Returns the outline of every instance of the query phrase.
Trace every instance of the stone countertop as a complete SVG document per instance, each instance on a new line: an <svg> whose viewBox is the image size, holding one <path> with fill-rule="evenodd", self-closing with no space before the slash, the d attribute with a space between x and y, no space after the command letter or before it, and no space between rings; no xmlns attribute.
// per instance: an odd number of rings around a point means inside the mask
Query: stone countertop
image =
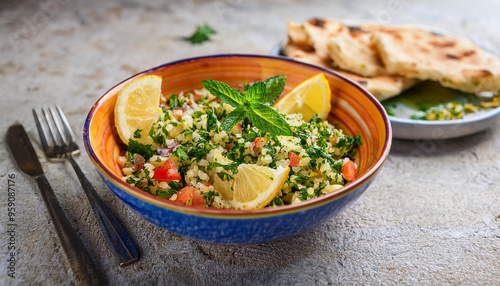
<svg viewBox="0 0 500 286"><path fill-rule="evenodd" d="M396 0L374 1L252 1L230 0L208 1L151 1L147 4L137 0L107 1L46 0L42 1L1 1L0 6L0 94L2 102L0 108L0 172L2 185L0 193L0 285L30 284L49 285L75 283L66 264L52 224L34 182L15 167L5 146L5 133L9 125L22 121L34 143L45 170L65 211L91 252L93 258L111 285L138 285L163 284L182 285L205 284L253 285L302 284L497 284L500 280L500 186L498 179L500 160L500 123L475 135L447 141L394 141L391 153L379 175L362 197L343 213L312 231L284 240L266 244L239 246L214 245L183 238L153 226L124 206L104 185L84 151L78 160L104 200L123 223L142 254L140 262L121 269L107 246L89 206L69 164L49 164L42 154L31 113L33 107L55 103L61 106L74 129L81 132L87 113L95 101L114 84L140 71L181 58L220 53L244 53L267 54L285 35L287 18L300 22L312 17L370 21L385 24L404 23L430 26L486 41L490 50L500 47L499 1L408 1ZM7 193L9 175L15 175L16 264L15 279L7 275L9 252ZM209 23L217 32L212 41L199 45L192 45L178 39L191 33L202 23ZM82 137L78 136L78 145L83 148Z"/></svg>

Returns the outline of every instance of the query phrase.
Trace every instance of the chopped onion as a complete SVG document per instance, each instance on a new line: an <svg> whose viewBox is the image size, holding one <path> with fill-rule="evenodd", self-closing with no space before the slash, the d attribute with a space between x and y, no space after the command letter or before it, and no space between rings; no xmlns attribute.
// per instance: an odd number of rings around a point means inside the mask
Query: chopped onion
<svg viewBox="0 0 500 286"><path fill-rule="evenodd" d="M176 148L180 146L180 145L176 140L175 142L170 149L172 150L170 151L175 151Z"/></svg>
<svg viewBox="0 0 500 286"><path fill-rule="evenodd" d="M166 156L171 152L175 150L180 145L176 140L173 145L169 148L161 148L157 150L157 154L161 156Z"/></svg>
<svg viewBox="0 0 500 286"><path fill-rule="evenodd" d="M157 154L161 156L166 156L172 151L168 148L161 148L157 150Z"/></svg>

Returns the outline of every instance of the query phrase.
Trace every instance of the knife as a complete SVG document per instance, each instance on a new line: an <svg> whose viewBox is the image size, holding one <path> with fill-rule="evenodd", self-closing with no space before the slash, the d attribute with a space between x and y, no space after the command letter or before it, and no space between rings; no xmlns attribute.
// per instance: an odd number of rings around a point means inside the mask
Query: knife
<svg viewBox="0 0 500 286"><path fill-rule="evenodd" d="M70 265L74 276L77 281L85 285L102 285L107 283L100 276L87 251L82 241L77 233L73 228L71 224L60 205L44 173L36 153L24 128L21 124L16 124L9 127L6 137L7 144L17 164L22 171L36 180L42 196L47 208L66 256L67 261Z"/></svg>

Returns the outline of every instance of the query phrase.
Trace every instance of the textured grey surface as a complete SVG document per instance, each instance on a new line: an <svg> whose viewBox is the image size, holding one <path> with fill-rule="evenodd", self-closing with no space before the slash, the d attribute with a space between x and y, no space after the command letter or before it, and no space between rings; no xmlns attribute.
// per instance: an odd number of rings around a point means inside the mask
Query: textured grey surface
<svg viewBox="0 0 500 286"><path fill-rule="evenodd" d="M500 284L500 184L498 180L500 161L500 123L476 135L449 141L395 141L389 159L372 185L356 203L342 214L310 232L275 243L244 246L213 245L185 239L153 226L125 207L102 183L85 153L78 160L106 202L124 224L142 254L140 262L126 268L119 267L107 246L73 171L68 164L48 164L41 153L30 108L51 103L60 103L74 129L81 133L86 115L92 105L107 89L136 72L177 59L209 54L235 52L266 54L285 36L286 19L302 21L314 16L351 20L362 19L387 24L400 22L431 26L486 41L487 49L499 48L500 6L497 1L335 1L199 1L142 2L138 0L106 1L47 0L43 1L4 1L0 3L0 159L1 188L0 193L0 285L31 284L74 284L43 203L33 181L15 167L4 145L6 128L14 122L22 122L35 144L45 170L62 205L90 250L95 261L112 285L272 284L414 284ZM8 257L7 194L8 174L15 174L16 204L16 234L17 258L15 279L7 276ZM219 32L210 42L195 47L178 39L193 32L195 25L208 22ZM83 147L80 135L78 144Z"/></svg>

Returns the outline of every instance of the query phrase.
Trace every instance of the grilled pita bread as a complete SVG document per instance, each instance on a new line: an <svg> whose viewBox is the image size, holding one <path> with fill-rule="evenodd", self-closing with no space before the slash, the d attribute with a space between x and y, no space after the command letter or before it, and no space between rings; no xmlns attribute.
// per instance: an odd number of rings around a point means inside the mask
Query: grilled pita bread
<svg viewBox="0 0 500 286"><path fill-rule="evenodd" d="M397 95L408 88L416 84L418 81L414 79L410 79L398 76L386 76L366 77L360 76L344 71L333 68L331 59L326 60L318 56L314 51L302 49L298 46L288 43L284 48L284 52L287 57L300 61L312 64L331 69L356 82L365 88L379 100L381 101Z"/></svg>
<svg viewBox="0 0 500 286"><path fill-rule="evenodd" d="M372 77L364 77L340 70L333 70L348 78L356 82L362 86L366 89L372 94L380 101L388 99L398 95L402 92L415 85L420 81L416 79L408 78L397 76L392 76L384 75Z"/></svg>
<svg viewBox="0 0 500 286"><path fill-rule="evenodd" d="M332 67L332 60L319 57L313 50L308 50L304 49L297 45L290 43L288 43L283 49L284 54L288 57L296 60L323 67L331 69Z"/></svg>
<svg viewBox="0 0 500 286"><path fill-rule="evenodd" d="M335 36L328 39L327 46L329 55L341 69L352 72L359 75L368 77L387 74L379 54L372 42L372 36L377 27L373 26L362 26L358 27L342 26L339 31Z"/></svg>
<svg viewBox="0 0 500 286"><path fill-rule="evenodd" d="M381 28L374 33L373 39L388 72L407 77L438 81L444 86L476 94L482 91L500 91L500 60L491 54L478 47L468 40L460 38L445 36L414 28L403 28Z"/></svg>
<svg viewBox="0 0 500 286"><path fill-rule="evenodd" d="M316 19L311 19L304 23L303 27L308 36L309 45L313 47L315 52L320 58L327 59L329 58L329 56L327 44L329 39L335 37L339 32L343 26L340 22L330 20Z"/></svg>
<svg viewBox="0 0 500 286"><path fill-rule="evenodd" d="M310 40L308 35L305 30L303 25L289 20L288 22L287 20L287 29L288 43L293 43L294 46L297 46L304 50L313 50L313 46L310 44Z"/></svg>

